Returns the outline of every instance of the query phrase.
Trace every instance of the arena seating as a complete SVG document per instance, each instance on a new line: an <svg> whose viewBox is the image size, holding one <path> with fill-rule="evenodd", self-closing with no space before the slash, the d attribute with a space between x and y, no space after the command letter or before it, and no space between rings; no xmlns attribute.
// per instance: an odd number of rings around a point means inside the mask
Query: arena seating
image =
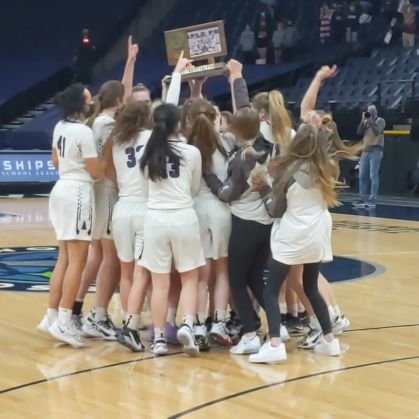
<svg viewBox="0 0 419 419"><path fill-rule="evenodd" d="M330 106L329 101L335 101L337 109L347 109L356 108L366 103L376 103L387 109L393 109L399 107L407 97L419 94L413 86L419 71L419 57L416 48L404 49L396 47L375 49L369 58L353 58L348 60L346 64L341 67L337 76L326 83L321 92L319 99L319 107L326 108ZM310 82L309 78L298 79L296 86L283 90L289 102L299 102L307 88Z"/></svg>

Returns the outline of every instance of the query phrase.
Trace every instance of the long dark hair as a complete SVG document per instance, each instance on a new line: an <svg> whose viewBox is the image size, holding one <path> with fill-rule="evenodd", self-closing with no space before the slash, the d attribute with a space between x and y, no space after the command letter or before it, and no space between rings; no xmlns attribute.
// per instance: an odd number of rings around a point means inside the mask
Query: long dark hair
<svg viewBox="0 0 419 419"><path fill-rule="evenodd" d="M162 104L155 109L153 116L154 125L152 133L148 142L145 148L144 153L140 161L140 170L144 173L146 168L148 168L148 177L153 181L157 181L168 178L167 165L168 161L178 165L180 164L182 157L176 150L174 145L168 141L170 137L176 134L177 129L180 119L180 111L175 105L169 104Z"/></svg>
<svg viewBox="0 0 419 419"><path fill-rule="evenodd" d="M190 127L188 138L189 143L196 146L200 150L202 157L202 168L204 173L209 173L212 168L212 157L217 148L223 156L227 157L227 153L219 141L214 125L216 117L216 110L210 102L204 99L196 99L190 106L188 116L188 120Z"/></svg>
<svg viewBox="0 0 419 419"><path fill-rule="evenodd" d="M63 118L66 119L73 117L77 115L83 114L87 111L86 106L86 100L84 94L85 88L83 84L79 83L75 83L67 87L64 91L60 92L54 97L54 101L57 106L60 107L63 113Z"/></svg>
<svg viewBox="0 0 419 419"><path fill-rule="evenodd" d="M111 134L111 137L116 144L122 145L131 141L135 137L137 136L140 131L146 129L149 123L150 115L150 106L145 102L132 102L128 103L117 117L115 126Z"/></svg>
<svg viewBox="0 0 419 419"><path fill-rule="evenodd" d="M92 127L95 120L100 113L105 109L116 107L118 103L118 99L122 102L124 98L125 90L125 86L119 81L115 80L111 80L104 83L101 87L97 96L97 100L95 103L95 109L93 114L91 115L86 123L88 126Z"/></svg>

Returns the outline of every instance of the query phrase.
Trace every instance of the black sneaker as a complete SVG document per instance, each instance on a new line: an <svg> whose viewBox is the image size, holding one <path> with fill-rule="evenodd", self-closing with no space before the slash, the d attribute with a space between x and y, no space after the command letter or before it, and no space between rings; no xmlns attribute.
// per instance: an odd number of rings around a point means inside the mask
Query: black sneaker
<svg viewBox="0 0 419 419"><path fill-rule="evenodd" d="M206 320L205 321L205 325L207 329L208 333L209 333L212 327L213 321L213 320L212 316L208 316Z"/></svg>
<svg viewBox="0 0 419 419"><path fill-rule="evenodd" d="M301 322L304 327L309 327L310 321L309 317L306 311L299 313L298 316L301 321Z"/></svg>
<svg viewBox="0 0 419 419"><path fill-rule="evenodd" d="M226 328L228 333L234 344L238 343L243 333L243 327L239 319L234 312L230 312L230 317L226 322Z"/></svg>
<svg viewBox="0 0 419 419"><path fill-rule="evenodd" d="M288 313L284 316L284 321L283 319L284 324L287 328L289 333L293 335L298 335L303 333L304 331L304 327L300 318L292 316L292 314Z"/></svg>
<svg viewBox="0 0 419 419"><path fill-rule="evenodd" d="M118 333L117 338L118 342L124 346L128 347L131 351L136 352L141 352L145 350L145 346L143 345L141 340L139 331L134 330L124 326L122 330Z"/></svg>
<svg viewBox="0 0 419 419"><path fill-rule="evenodd" d="M313 349L320 340L323 335L323 334L322 330L314 329L311 328L306 336L299 341L298 343L298 347L302 349Z"/></svg>

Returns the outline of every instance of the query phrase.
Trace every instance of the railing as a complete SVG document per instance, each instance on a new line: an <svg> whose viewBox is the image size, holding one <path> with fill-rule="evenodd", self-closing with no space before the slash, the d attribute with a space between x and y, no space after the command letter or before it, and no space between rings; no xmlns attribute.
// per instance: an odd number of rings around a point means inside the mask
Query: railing
<svg viewBox="0 0 419 419"><path fill-rule="evenodd" d="M416 95L416 80L414 79L401 79L399 80L385 80L378 82L378 88L377 93L378 99L378 103L381 107L382 103L382 91L383 85L390 84L410 84L411 86L411 97L415 97Z"/></svg>

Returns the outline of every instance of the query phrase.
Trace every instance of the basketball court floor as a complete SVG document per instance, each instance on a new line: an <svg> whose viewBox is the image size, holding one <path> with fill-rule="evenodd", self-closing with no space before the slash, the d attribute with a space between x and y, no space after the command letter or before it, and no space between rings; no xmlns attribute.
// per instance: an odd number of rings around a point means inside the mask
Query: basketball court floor
<svg viewBox="0 0 419 419"><path fill-rule="evenodd" d="M76 350L58 344L51 338L37 332L35 327L46 309L48 279L56 257L54 235L48 221L47 198L0 199L0 418L18 418L195 418L419 418L419 208L394 205L378 206L377 210L354 213L347 205L334 214L334 243L335 263L325 266L324 272L329 279L336 281L333 285L340 305L351 322L351 329L339 337L346 352L339 358L330 358L297 349L295 339L288 345L288 361L280 365L250 365L245 357L231 356L226 349L216 348L196 359L189 359L175 347L167 357L155 358L149 352L134 354L114 342L91 341L88 348ZM112 304L112 316L119 323L118 298L114 297ZM87 311L92 302L91 293L85 305Z"/></svg>

